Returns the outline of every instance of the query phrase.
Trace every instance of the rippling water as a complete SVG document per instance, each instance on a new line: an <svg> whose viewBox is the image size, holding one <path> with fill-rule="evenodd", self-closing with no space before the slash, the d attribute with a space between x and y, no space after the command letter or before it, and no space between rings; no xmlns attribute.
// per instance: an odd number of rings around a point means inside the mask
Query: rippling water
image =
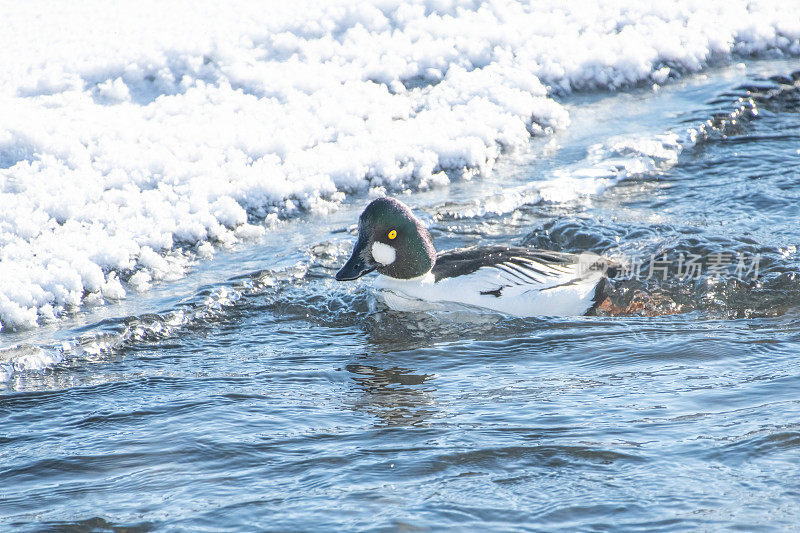
<svg viewBox="0 0 800 533"><path fill-rule="evenodd" d="M189 530L496 529L579 530L794 529L800 521L800 285L797 248L800 240L800 93L796 64L778 61L722 70L660 90L576 97L571 102L574 126L554 139L533 139L531 159L511 157L489 176L405 198L429 224L439 249L478 243L522 244L574 252L588 250L614 256L736 253L761 256L758 281L707 277L683 281L670 269L668 279L615 279L608 289L609 302L628 316L518 319L463 310L433 314L399 314L380 308L365 283L339 284L330 278L353 245L352 225L367 198L355 198L337 213L285 222L261 244L221 255L186 278L121 305L90 310L39 331L4 335L0 401L0 523L21 530ZM598 193L556 198L546 191L558 177L599 179Z"/></svg>

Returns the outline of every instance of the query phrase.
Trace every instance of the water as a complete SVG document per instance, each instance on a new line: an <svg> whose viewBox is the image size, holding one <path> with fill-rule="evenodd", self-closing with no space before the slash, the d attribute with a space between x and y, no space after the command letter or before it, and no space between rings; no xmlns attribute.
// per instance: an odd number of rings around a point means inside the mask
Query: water
<svg viewBox="0 0 800 533"><path fill-rule="evenodd" d="M800 521L800 369L800 286L797 248L800 232L800 89L768 75L791 76L797 62L766 62L715 71L660 89L572 97L573 127L551 139L533 139L530 157L510 153L489 176L403 197L429 224L439 249L478 243L526 244L568 251L589 250L619 256L727 252L762 256L759 280L677 280L673 266L668 279L618 279L608 290L609 301L638 315L523 319L467 311L414 315L381 309L363 283L339 284L331 277L353 246L352 226L366 198L354 198L338 212L284 222L261 243L218 254L214 262L198 264L190 276L119 305L90 309L37 331L5 334L0 402L0 524L19 531L378 530L494 529L579 530L793 529ZM553 185L579 176L580 196ZM617 168L600 172L596 195L586 169Z"/></svg>

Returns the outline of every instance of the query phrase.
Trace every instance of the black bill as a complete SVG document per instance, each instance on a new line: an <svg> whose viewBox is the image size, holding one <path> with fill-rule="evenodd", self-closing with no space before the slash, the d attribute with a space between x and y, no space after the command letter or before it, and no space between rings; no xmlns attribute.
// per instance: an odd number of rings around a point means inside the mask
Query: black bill
<svg viewBox="0 0 800 533"><path fill-rule="evenodd" d="M342 268L336 273L335 280L342 281L354 280L376 269L379 265L372 257L370 250L367 248L365 239L359 238L355 246L352 254L350 258Z"/></svg>

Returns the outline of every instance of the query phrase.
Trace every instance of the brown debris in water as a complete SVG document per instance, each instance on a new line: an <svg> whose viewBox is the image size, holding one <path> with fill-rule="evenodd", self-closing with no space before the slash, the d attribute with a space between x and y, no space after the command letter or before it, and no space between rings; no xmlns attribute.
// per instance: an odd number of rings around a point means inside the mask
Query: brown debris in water
<svg viewBox="0 0 800 533"><path fill-rule="evenodd" d="M602 316L644 316L651 317L678 314L686 311L668 295L661 291L646 292L642 290L636 290L630 298L625 298L626 302L621 301L617 302L611 296L607 296L597 307L597 315Z"/></svg>

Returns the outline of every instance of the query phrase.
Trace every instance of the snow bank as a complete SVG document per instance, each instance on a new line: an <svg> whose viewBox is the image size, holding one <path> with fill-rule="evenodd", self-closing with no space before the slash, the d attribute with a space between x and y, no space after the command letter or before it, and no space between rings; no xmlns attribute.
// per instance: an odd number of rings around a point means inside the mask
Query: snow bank
<svg viewBox="0 0 800 533"><path fill-rule="evenodd" d="M638 2L512 2L375 0L371 2L270 2L152 1L18 2L0 2L3 24L0 40L0 315L2 327L29 327L53 319L70 307L124 298L127 290L146 290L153 281L180 277L191 261L214 254L210 243L231 243L263 234L263 219L340 201L345 194L376 187L422 189L447 183L443 169L487 170L502 151L525 146L530 135L568 126L568 114L551 96L577 89L616 88L640 82L660 83L682 72L694 71L731 54L800 53L800 8L795 1L680 0L659 6Z"/></svg>

